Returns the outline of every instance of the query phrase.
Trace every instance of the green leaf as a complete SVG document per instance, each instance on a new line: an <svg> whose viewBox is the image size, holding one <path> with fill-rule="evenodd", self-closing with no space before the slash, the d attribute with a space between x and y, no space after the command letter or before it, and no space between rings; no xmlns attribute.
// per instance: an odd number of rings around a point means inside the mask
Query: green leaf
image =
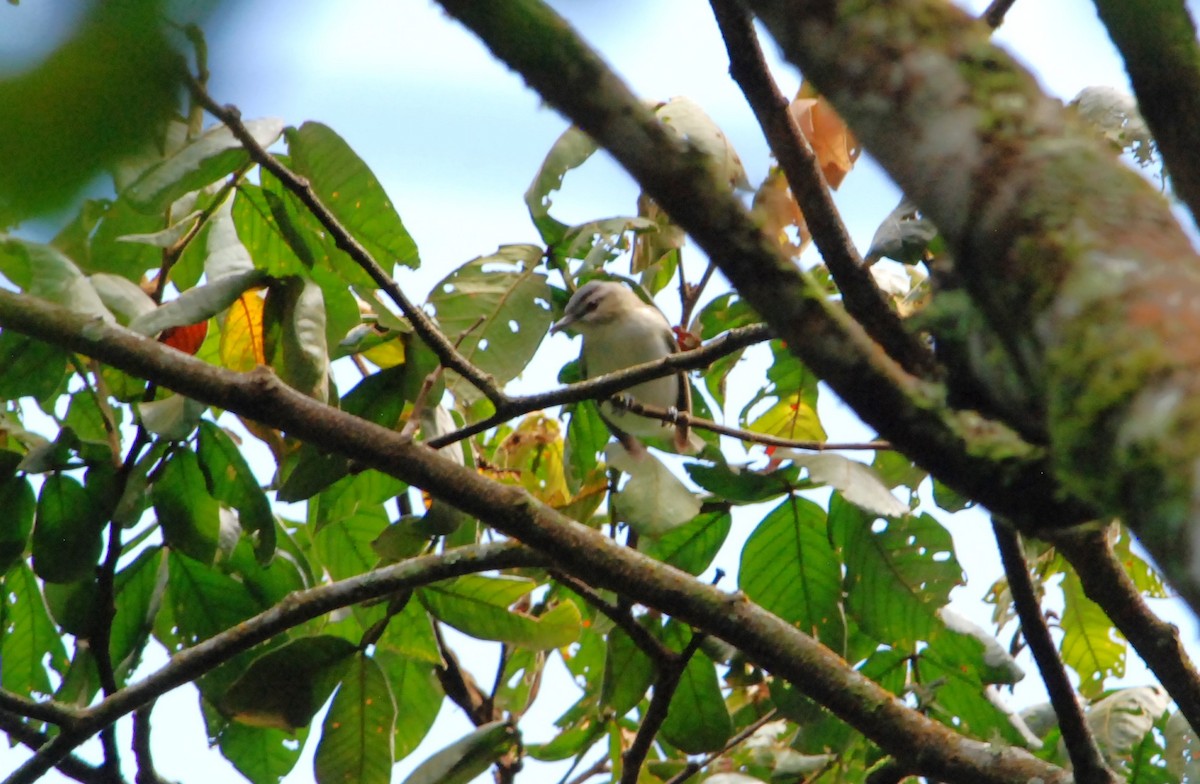
<svg viewBox="0 0 1200 784"><path fill-rule="evenodd" d="M99 559L102 548L101 534L105 521L97 515L96 498L73 478L62 474L52 474L46 478L39 493L32 539L33 567L37 575L48 582L68 583L77 581L91 575Z"/></svg>
<svg viewBox="0 0 1200 784"><path fill-rule="evenodd" d="M312 279L293 277L270 285L268 292L264 315L268 335L278 334L278 339L268 341L268 355L270 363L284 382L306 395L322 402L327 402L329 390L329 352L325 332L326 318L324 296L321 287Z"/></svg>
<svg viewBox="0 0 1200 784"><path fill-rule="evenodd" d="M210 421L201 421L196 453L211 483L212 496L221 503L238 510L240 526L253 537L255 552L260 563L266 564L274 555L276 543L275 519L268 499L238 447L224 429Z"/></svg>
<svg viewBox="0 0 1200 784"><path fill-rule="evenodd" d="M162 250L148 244L125 241L125 237L157 232L163 228L162 216L152 216L138 212L127 200L118 198L105 210L94 231L85 239L89 239L86 256L75 253L71 257L84 272L91 273L108 273L120 276L136 284L140 281L146 271L158 267L162 260ZM178 281L178 273L172 269L172 279Z"/></svg>
<svg viewBox="0 0 1200 784"><path fill-rule="evenodd" d="M947 603L950 591L962 582L962 571L954 555L953 542L947 530L929 515L884 519L867 515L835 494L830 504L829 525L832 538L846 566L847 607L867 633L884 642L909 648L919 640L927 640L940 625L935 612Z"/></svg>
<svg viewBox="0 0 1200 784"><path fill-rule="evenodd" d="M163 31L166 13L162 2L100 3L90 8L72 36L32 69L0 81L0 150L21 151L21 155L9 155L0 175L0 226L60 207L100 171L148 142L175 109L181 70Z"/></svg>
<svg viewBox="0 0 1200 784"><path fill-rule="evenodd" d="M199 323L226 310L246 292L260 286L267 276L261 270L250 269L213 280L207 284L189 289L170 301L130 322L129 329L145 336L153 336L169 328Z"/></svg>
<svg viewBox="0 0 1200 784"><path fill-rule="evenodd" d="M127 325L130 321L155 309L157 306L153 299L137 284L124 277L107 273L96 273L87 277L105 307L119 317L120 322Z"/></svg>
<svg viewBox="0 0 1200 784"><path fill-rule="evenodd" d="M691 656L672 696L667 716L661 727L661 734L664 739L686 753L695 754L720 750L733 733L732 722L724 701L713 662L701 653ZM672 619L664 628L664 639L672 649L682 650L691 636L691 631Z"/></svg>
<svg viewBox="0 0 1200 784"><path fill-rule="evenodd" d="M1125 671L1126 643L1102 609L1085 595L1081 582L1074 570L1068 569L1062 582L1064 609L1061 621L1063 636L1060 646L1063 662L1076 671L1080 678L1079 691L1086 697L1095 698L1103 691L1106 677L1123 677Z"/></svg>
<svg viewBox="0 0 1200 784"><path fill-rule="evenodd" d="M25 292L68 308L77 314L114 323L115 317L104 305L89 278L83 274L75 263L53 246L16 239L9 239L0 244L0 271L7 275L9 268L23 259L29 273Z"/></svg>
<svg viewBox="0 0 1200 784"><path fill-rule="evenodd" d="M938 230L930 220L921 216L919 209L906 198L884 219L876 231L864 259L868 265L884 258L907 264L915 264L925 260L931 243L938 234Z"/></svg>
<svg viewBox="0 0 1200 784"><path fill-rule="evenodd" d="M135 207L143 212L155 214L163 212L177 199L189 192L198 190L232 173L249 162L249 154L241 143L225 125L217 125L168 155L142 172L121 194ZM278 139L283 129L283 121L273 118L244 120L245 129L264 148L269 147Z"/></svg>
<svg viewBox="0 0 1200 784"><path fill-rule="evenodd" d="M207 565L172 550L168 558L168 592L175 631L173 637L158 633L159 638L168 649L173 651L205 640L247 619L265 608L250 592L243 583Z"/></svg>
<svg viewBox="0 0 1200 784"><path fill-rule="evenodd" d="M654 681L656 670L655 663L633 641L631 637L619 628L614 628L607 636L607 652L600 696L601 703L611 708L617 717L624 716L644 699L647 691ZM642 625L646 625L645 620L638 620Z"/></svg>
<svg viewBox="0 0 1200 784"><path fill-rule="evenodd" d="M1098 744L1109 759L1126 757L1150 730L1170 705L1170 698L1164 689L1158 686L1146 686L1120 689L1088 706L1086 714L1087 723Z"/></svg>
<svg viewBox="0 0 1200 784"><path fill-rule="evenodd" d="M46 583L43 590L46 602L52 617L62 631L80 637L89 638L94 631L94 623L98 613L96 579L90 575L74 583Z"/></svg>
<svg viewBox="0 0 1200 784"><path fill-rule="evenodd" d="M577 606L571 601L560 602L541 616L508 609L536 586L532 581L513 577L486 577L478 575L468 575L451 580L441 581L416 592L420 600L434 616L466 634L480 639L495 640L542 650L563 647L577 640L581 632L581 616Z"/></svg>
<svg viewBox="0 0 1200 784"><path fill-rule="evenodd" d="M400 612L392 617L380 640L379 644L395 654L431 665L441 665L442 658L428 613L419 602L408 601Z"/></svg>
<svg viewBox="0 0 1200 784"><path fill-rule="evenodd" d="M165 592L167 575L163 550L157 546L142 551L134 561L117 573L114 586L114 614L110 639L110 654L119 682L123 682L138 664L153 627L153 621L162 603Z"/></svg>
<svg viewBox="0 0 1200 784"><path fill-rule="evenodd" d="M235 768L254 784L276 784L294 768L301 755L308 732L308 727L299 728L295 733L273 728L254 727L232 721L222 728L218 741L221 754L233 764Z"/></svg>
<svg viewBox="0 0 1200 784"><path fill-rule="evenodd" d="M697 150L710 158L714 176L734 187L748 190L750 185L739 157L724 133L696 102L686 97L676 96L658 105L655 109L655 113L664 126Z"/></svg>
<svg viewBox="0 0 1200 784"><path fill-rule="evenodd" d="M507 383L522 372L547 334L553 318L551 306L552 293L545 274L536 271L542 255L541 247L529 245L507 245L498 249L496 253L469 261L435 286L430 295L428 303L434 307L439 325L452 342L458 342L462 355L501 384ZM479 398L479 392L453 373L447 383L452 392L469 403Z"/></svg>
<svg viewBox="0 0 1200 784"><path fill-rule="evenodd" d="M739 570L739 587L754 601L837 652L845 652L847 628L842 602L842 583L841 564L829 542L824 511L815 503L792 495L767 515L747 540L742 552Z"/></svg>
<svg viewBox="0 0 1200 784"><path fill-rule="evenodd" d="M565 174L585 162L597 149L596 143L581 130L571 126L558 138L550 150L524 197L532 220L547 246L556 246L563 238L568 226L550 216L551 194L561 188Z"/></svg>
<svg viewBox="0 0 1200 784"><path fill-rule="evenodd" d="M306 122L298 129L290 129L285 133L294 171L307 178L324 204L355 237L384 269L390 272L390 264L397 263L414 269L419 266L417 248L379 182L368 167L333 129L316 122Z"/></svg>
<svg viewBox="0 0 1200 784"><path fill-rule="evenodd" d="M615 516L642 535L652 537L661 536L686 524L700 513L701 501L654 455L647 453L635 458L617 443L607 451L608 464L629 473L629 480L610 498Z"/></svg>
<svg viewBox="0 0 1200 784"><path fill-rule="evenodd" d="M5 370L0 376L0 399L13 400L27 396L40 400L48 399L58 390L66 373L68 353L57 347L10 330L2 330L0 334L0 364Z"/></svg>
<svg viewBox="0 0 1200 784"><path fill-rule="evenodd" d="M978 739L1003 738L1008 744L1023 745L1024 741L1010 719L986 697L984 685L974 667L964 666L957 644L947 635L934 640L922 651L918 667L913 670L919 677L916 693L922 699L923 707L934 717L958 731Z"/></svg>
<svg viewBox="0 0 1200 784"><path fill-rule="evenodd" d="M221 698L221 710L237 721L253 726L270 727L291 731L307 726L329 697L350 666L357 647L342 638L326 635L297 638L258 657Z"/></svg>
<svg viewBox="0 0 1200 784"><path fill-rule="evenodd" d="M314 765L316 779L319 784L340 784L345 781L357 784L386 784L390 782L393 759L393 727L398 710L384 673L375 660L364 654L358 654L345 674L323 723L322 737L315 754Z"/></svg>
<svg viewBox="0 0 1200 784"><path fill-rule="evenodd" d="M946 640L962 637L970 638L973 642L961 641L960 646L950 658L957 661L960 667L970 664L974 665L978 679L984 683L1012 685L1023 679L1025 674L1023 670L1009 653L991 633L948 607L942 607L938 614L946 626L946 631L938 635L943 648L949 648Z"/></svg>
<svg viewBox="0 0 1200 784"><path fill-rule="evenodd" d="M684 525L673 530L656 539L643 540L639 545L643 552L651 557L695 575L703 573L709 566L728 536L732 520L727 510L701 513Z"/></svg>
<svg viewBox="0 0 1200 784"><path fill-rule="evenodd" d="M195 430L208 408L205 404L179 394L170 394L157 400L136 403L135 408L138 418L147 431L160 437L165 440L182 441L188 438Z"/></svg>
<svg viewBox="0 0 1200 784"><path fill-rule="evenodd" d="M394 757L396 761L403 759L416 749L432 727L443 702L444 695L434 671L434 664L393 653L387 649L376 649L376 659L386 677L396 704L400 708L395 716Z"/></svg>
<svg viewBox="0 0 1200 784"><path fill-rule="evenodd" d="M690 477L697 485L724 500L736 504L749 504L767 501L799 488L799 471L793 467L785 467L765 474L755 471L722 463L707 465L699 463L688 463L684 467Z"/></svg>
<svg viewBox="0 0 1200 784"><path fill-rule="evenodd" d="M507 721L496 721L480 726L467 735L435 753L419 766L404 780L403 784L468 784L509 751L519 740L519 734L515 726Z"/></svg>
<svg viewBox="0 0 1200 784"><path fill-rule="evenodd" d="M323 526L316 535L314 541L316 555L334 580L343 579L361 574L373 568L379 560L371 544L388 526L388 517L381 503L363 504Z"/></svg>
<svg viewBox="0 0 1200 784"><path fill-rule="evenodd" d="M168 455L158 478L151 487L151 498L167 544L176 550L206 564L214 563L220 538L220 504L209 492L206 478L195 453L185 449L175 449Z"/></svg>
<svg viewBox="0 0 1200 784"><path fill-rule="evenodd" d="M4 661L0 673L0 684L8 691L23 695L48 695L53 691L45 663L60 673L66 673L68 664L65 648L57 630L48 613L33 572L23 564L18 564L7 572L2 581L3 633L0 637L0 660Z"/></svg>
<svg viewBox="0 0 1200 784"><path fill-rule="evenodd" d="M4 574L15 564L22 559L28 546L33 524L36 506L34 491L27 477L17 475L9 470L0 470L0 509L4 510L0 517L0 575ZM3 462L15 464L19 458L15 453L5 452Z"/></svg>

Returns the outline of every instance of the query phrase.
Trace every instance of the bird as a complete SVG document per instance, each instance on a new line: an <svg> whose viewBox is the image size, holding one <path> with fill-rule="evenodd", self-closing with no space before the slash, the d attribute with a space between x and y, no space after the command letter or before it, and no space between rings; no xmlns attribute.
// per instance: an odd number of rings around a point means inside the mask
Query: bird
<svg viewBox="0 0 1200 784"><path fill-rule="evenodd" d="M629 288L614 281L592 280L579 287L568 301L562 318L550 326L550 335L569 328L583 337L581 360L584 378L597 377L632 366L660 359L680 350L669 322L658 308L644 301ZM606 400L599 404L600 415L607 426L629 453L636 457L646 453L640 438L661 438L673 427L673 445L679 453L695 454L703 447L703 441L689 431L687 416L691 410L691 387L682 371L633 386L623 393L641 404L673 410L686 416L674 424L638 415Z"/></svg>

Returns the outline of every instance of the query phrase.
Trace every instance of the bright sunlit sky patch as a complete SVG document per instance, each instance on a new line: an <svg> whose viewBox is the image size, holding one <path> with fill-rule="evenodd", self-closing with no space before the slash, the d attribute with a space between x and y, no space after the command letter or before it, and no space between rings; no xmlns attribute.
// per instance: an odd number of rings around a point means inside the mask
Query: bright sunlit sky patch
<svg viewBox="0 0 1200 784"><path fill-rule="evenodd" d="M422 269L400 272L399 281L413 299L422 299L437 281L465 261L507 243L539 241L521 199L548 149L567 124L469 34L427 0L243 0L225 3L205 24L210 41L211 92L219 102L236 104L246 118L277 115L292 125L318 119L341 134L379 177L421 250ZM707 4L690 0L563 0L554 3L644 99L658 100L684 94L701 105L727 133L755 184L765 176L770 160L753 117L727 72L726 56ZM1066 101L1092 84L1127 88L1126 76L1090 4L1081 0L1019 0L996 37L1036 71L1045 89ZM159 701L154 742L160 774L180 781L229 780L236 776L215 751L205 750L194 689L180 689ZM16 7L0 7L0 75L30 63L65 38L81 4L69 0L27 0ZM569 177L555 200L555 216L568 222L634 212L636 191L631 179L600 155ZM899 197L894 187L870 160L863 160L838 191L837 201L854 240L861 249ZM979 513L962 515L950 524L971 585L955 594L955 608L986 624L987 612L978 601L999 569L986 519ZM556 369L579 349L576 343L561 335L544 344L536 369L513 386L521 392L551 387ZM459 712L447 703L428 742L395 770L396 781L430 753L469 729ZM551 722L570 702L543 698L523 723L529 741L547 741ZM799 80L793 69L779 64L771 42L764 44L784 92L794 92ZM839 415L839 440L870 436L851 414ZM1043 698L1032 666L1015 700L1026 704ZM0 774L11 770L26 756L18 750L0 749ZM311 747L287 781L311 781ZM464 662L488 683L495 659L489 652L485 660ZM1186 640L1196 640L1195 626L1186 613L1168 609L1171 619L1184 625ZM528 781L558 780L561 767L526 771ZM1146 682L1143 672L1131 660L1132 683ZM679 305L662 298L668 315L677 315ZM823 415L839 406L827 393ZM977 13L987 2L974 0L964 5ZM94 745L84 749L90 760L99 757ZM566 678L560 665L551 677Z"/></svg>

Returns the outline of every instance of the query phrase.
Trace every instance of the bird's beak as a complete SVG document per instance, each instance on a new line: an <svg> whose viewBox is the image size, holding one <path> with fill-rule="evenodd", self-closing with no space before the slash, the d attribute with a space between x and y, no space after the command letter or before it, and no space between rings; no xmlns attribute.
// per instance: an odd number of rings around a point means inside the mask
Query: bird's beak
<svg viewBox="0 0 1200 784"><path fill-rule="evenodd" d="M571 326L577 319L565 316L551 325L549 332L552 335L556 334Z"/></svg>

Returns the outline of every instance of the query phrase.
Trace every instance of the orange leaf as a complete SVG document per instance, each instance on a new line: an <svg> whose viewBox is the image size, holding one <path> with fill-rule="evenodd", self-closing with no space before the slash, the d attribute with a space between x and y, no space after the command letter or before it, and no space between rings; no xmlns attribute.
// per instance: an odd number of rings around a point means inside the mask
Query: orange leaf
<svg viewBox="0 0 1200 784"><path fill-rule="evenodd" d="M263 337L263 315L264 299L259 291L246 291L230 308L225 319L220 342L220 356L223 365L230 369L243 372L251 370L258 365L266 363Z"/></svg>
<svg viewBox="0 0 1200 784"><path fill-rule="evenodd" d="M208 327L208 320L193 324L169 328L163 332L160 338L161 342L186 354L195 355L207 335Z"/></svg>
<svg viewBox="0 0 1200 784"><path fill-rule="evenodd" d="M846 175L852 168L861 151L860 146L853 134L825 99L817 94L808 83L804 82L789 109L812 148L829 186L836 190Z"/></svg>

